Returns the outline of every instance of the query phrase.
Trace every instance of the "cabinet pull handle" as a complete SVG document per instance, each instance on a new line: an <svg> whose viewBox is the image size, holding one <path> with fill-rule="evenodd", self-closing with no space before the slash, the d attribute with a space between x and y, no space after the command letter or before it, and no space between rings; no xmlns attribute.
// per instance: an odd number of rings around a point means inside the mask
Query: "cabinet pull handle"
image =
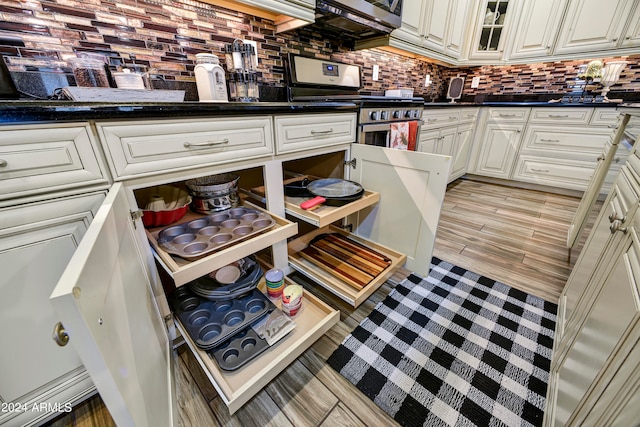
<svg viewBox="0 0 640 427"><path fill-rule="evenodd" d="M555 139L543 139L545 138L539 140L542 142L560 142L559 140Z"/></svg>
<svg viewBox="0 0 640 427"><path fill-rule="evenodd" d="M568 115L564 115L550 114L549 117L552 118L566 118L570 117Z"/></svg>
<svg viewBox="0 0 640 427"><path fill-rule="evenodd" d="M5 167L9 164L8 163L6 160L2 159L0 159L0 167Z"/></svg>
<svg viewBox="0 0 640 427"><path fill-rule="evenodd" d="M430 118L426 120L429 122L433 122L439 120L436 118Z"/></svg>
<svg viewBox="0 0 640 427"><path fill-rule="evenodd" d="M516 115L514 114L498 114L499 117L516 117Z"/></svg>
<svg viewBox="0 0 640 427"><path fill-rule="evenodd" d="M625 216L619 217L617 213L616 212L612 212L608 217L610 223L617 221L625 222L626 218Z"/></svg>
<svg viewBox="0 0 640 427"><path fill-rule="evenodd" d="M548 173L549 171L550 170L541 169L531 168L532 171L537 172Z"/></svg>
<svg viewBox="0 0 640 427"><path fill-rule="evenodd" d="M327 130L319 131L312 130L309 132L313 135L320 134L326 134L333 133L333 128L331 128Z"/></svg>
<svg viewBox="0 0 640 427"><path fill-rule="evenodd" d="M615 234L617 231L621 231L624 235L625 234L629 231L627 227L622 227L622 222L618 220L616 220L609 226L611 234Z"/></svg>
<svg viewBox="0 0 640 427"><path fill-rule="evenodd" d="M61 322L58 322L54 327L52 338L59 346L63 347L67 345L69 341L69 336Z"/></svg>
<svg viewBox="0 0 640 427"><path fill-rule="evenodd" d="M224 139L220 141L210 141L199 143L184 142L183 145L185 148L198 147L208 147L227 144L230 142L229 139L224 138L226 139Z"/></svg>
<svg viewBox="0 0 640 427"><path fill-rule="evenodd" d="M450 121L451 120L459 118L456 116L449 116Z"/></svg>

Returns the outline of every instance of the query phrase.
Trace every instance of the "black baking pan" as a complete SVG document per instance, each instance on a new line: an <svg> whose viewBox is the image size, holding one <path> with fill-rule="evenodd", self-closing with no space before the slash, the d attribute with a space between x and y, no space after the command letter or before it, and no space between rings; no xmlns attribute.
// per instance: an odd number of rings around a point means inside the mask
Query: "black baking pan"
<svg viewBox="0 0 640 427"><path fill-rule="evenodd" d="M364 189L358 182L335 178L326 178L309 182L307 186L307 191L314 197L300 204L301 209L309 209L320 204L324 204L330 206L341 206L359 199L364 195Z"/></svg>

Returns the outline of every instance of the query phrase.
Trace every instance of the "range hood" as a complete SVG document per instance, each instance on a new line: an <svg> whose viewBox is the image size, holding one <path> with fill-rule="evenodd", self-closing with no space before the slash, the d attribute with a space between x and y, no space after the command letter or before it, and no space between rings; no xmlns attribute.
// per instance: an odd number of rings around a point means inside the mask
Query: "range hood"
<svg viewBox="0 0 640 427"><path fill-rule="evenodd" d="M388 34L401 25L401 18L402 0L316 0L316 17L313 26L321 30L335 32L342 37L347 37L355 40L359 40Z"/></svg>

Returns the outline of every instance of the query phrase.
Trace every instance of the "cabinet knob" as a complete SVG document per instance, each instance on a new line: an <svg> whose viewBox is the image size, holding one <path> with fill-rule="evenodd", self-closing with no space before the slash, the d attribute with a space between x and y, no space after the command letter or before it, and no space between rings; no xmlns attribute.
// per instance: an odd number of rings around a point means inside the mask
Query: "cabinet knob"
<svg viewBox="0 0 640 427"><path fill-rule="evenodd" d="M0 159L0 167L6 167L8 163L6 160L2 159Z"/></svg>
<svg viewBox="0 0 640 427"><path fill-rule="evenodd" d="M624 222L626 219L626 217L624 216L620 217L616 212L612 212L608 217L610 223L614 223L616 221Z"/></svg>
<svg viewBox="0 0 640 427"><path fill-rule="evenodd" d="M69 336L61 322L58 322L54 327L52 338L59 346L63 347L67 345L69 341Z"/></svg>
<svg viewBox="0 0 640 427"><path fill-rule="evenodd" d="M621 231L625 235L628 231L627 227L622 227L622 222L618 220L616 220L610 225L609 229L610 227L611 234L615 234L617 231Z"/></svg>

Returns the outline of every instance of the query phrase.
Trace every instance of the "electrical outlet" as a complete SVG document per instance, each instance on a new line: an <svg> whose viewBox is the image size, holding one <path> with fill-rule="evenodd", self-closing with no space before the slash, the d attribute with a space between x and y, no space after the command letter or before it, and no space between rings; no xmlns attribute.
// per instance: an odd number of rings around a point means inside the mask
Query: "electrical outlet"
<svg viewBox="0 0 640 427"><path fill-rule="evenodd" d="M373 64L372 79L373 81L377 81L379 78L379 67L376 63L374 66Z"/></svg>
<svg viewBox="0 0 640 427"><path fill-rule="evenodd" d="M426 87L430 86L432 82L431 78L429 74L427 74L425 78L425 87Z"/></svg>
<svg viewBox="0 0 640 427"><path fill-rule="evenodd" d="M478 88L479 86L480 81L480 77L473 77L472 80L471 84L471 88Z"/></svg>

